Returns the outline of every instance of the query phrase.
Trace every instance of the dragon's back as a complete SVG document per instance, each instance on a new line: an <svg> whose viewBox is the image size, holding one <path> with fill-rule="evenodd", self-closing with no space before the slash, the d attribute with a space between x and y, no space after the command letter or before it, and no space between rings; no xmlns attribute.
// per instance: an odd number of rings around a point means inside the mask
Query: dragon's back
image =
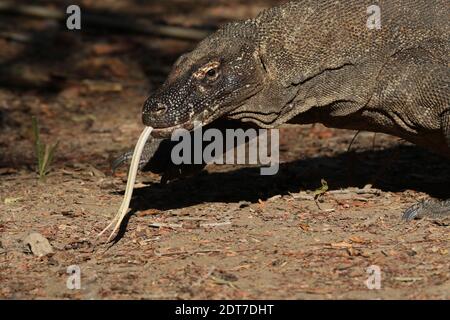
<svg viewBox="0 0 450 320"><path fill-rule="evenodd" d="M442 44L440 50L448 52L448 37L450 30L448 19L450 15L450 3L446 0L389 0L370 2L358 0L331 1L327 0L305 0L289 2L281 6L264 11L255 19L258 26L260 45L268 67L275 74L289 82L303 81L324 69L324 64L328 67L338 66L344 63L356 63L371 56L385 57L404 49L416 46L431 39L436 39Z"/></svg>

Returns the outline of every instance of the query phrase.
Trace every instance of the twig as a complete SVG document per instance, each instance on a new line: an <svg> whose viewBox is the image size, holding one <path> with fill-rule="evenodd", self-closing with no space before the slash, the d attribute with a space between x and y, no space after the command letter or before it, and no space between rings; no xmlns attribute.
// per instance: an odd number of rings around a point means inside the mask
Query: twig
<svg viewBox="0 0 450 320"><path fill-rule="evenodd" d="M168 218L167 220L178 221L206 221L209 219L207 218L191 217L178 217L176 216L172 218Z"/></svg>
<svg viewBox="0 0 450 320"><path fill-rule="evenodd" d="M206 223L200 224L200 227L208 228L209 227L219 227L224 226L231 225L231 222L229 221L225 221L227 222L210 223Z"/></svg>
<svg viewBox="0 0 450 320"><path fill-rule="evenodd" d="M151 227L160 228L183 228L183 224L169 223L152 223L148 225ZM203 223L199 224L200 227L205 228L210 228L231 225L231 221L224 221L226 222L208 223ZM199 219L193 219L191 221L195 221ZM183 219L186 220L191 220L191 219Z"/></svg>
<svg viewBox="0 0 450 320"><path fill-rule="evenodd" d="M207 274L203 277L201 277L191 286L199 286L211 276L216 269L215 265L214 267L213 265L209 270Z"/></svg>
<svg viewBox="0 0 450 320"><path fill-rule="evenodd" d="M359 194L380 194L381 192L380 190L376 189L347 189L345 190L333 190L326 192L329 194L352 194L350 193Z"/></svg>
<svg viewBox="0 0 450 320"><path fill-rule="evenodd" d="M204 250L184 251L186 250L181 251L167 252L160 252L156 250L155 251L155 255L160 257L163 256L182 255L189 255L201 253L221 252L222 252L222 250L216 249L202 249Z"/></svg>
<svg viewBox="0 0 450 320"><path fill-rule="evenodd" d="M314 201L314 196L306 194L300 194L302 193L296 194L289 192L289 193L292 197L293 199L304 200L310 201Z"/></svg>
<svg viewBox="0 0 450 320"><path fill-rule="evenodd" d="M179 296L178 293L174 292L173 293L155 294L146 294L138 296L142 299L149 300L153 300L170 299L177 300Z"/></svg>
<svg viewBox="0 0 450 320"><path fill-rule="evenodd" d="M232 288L234 289L238 289L238 287L230 281L220 278L212 276L211 275L211 279L215 281L217 284L222 285L227 285Z"/></svg>
<svg viewBox="0 0 450 320"><path fill-rule="evenodd" d="M357 131L357 132L352 139L348 147L347 153L348 152L352 151L351 150L351 148L356 140L358 136L361 132L362 131Z"/></svg>
<svg viewBox="0 0 450 320"><path fill-rule="evenodd" d="M354 200L365 202L369 202L370 200L370 199L362 197L355 197Z"/></svg>
<svg viewBox="0 0 450 320"><path fill-rule="evenodd" d="M32 36L28 34L16 32L0 32L0 37L5 39L8 40L17 42L22 43L27 43L34 42L34 40Z"/></svg>
<svg viewBox="0 0 450 320"><path fill-rule="evenodd" d="M158 228L181 228L184 226L181 224L177 224L161 223L152 223L148 226Z"/></svg>
<svg viewBox="0 0 450 320"><path fill-rule="evenodd" d="M191 28L171 26L153 24L143 19L133 19L122 16L109 16L97 14L83 10L83 25L115 29L130 32L156 35L166 37L176 38L188 40L201 40L208 36L210 31ZM7 1L0 1L0 13L4 12L44 19L50 19L62 21L67 18L66 14L61 10L33 5L19 4Z"/></svg>

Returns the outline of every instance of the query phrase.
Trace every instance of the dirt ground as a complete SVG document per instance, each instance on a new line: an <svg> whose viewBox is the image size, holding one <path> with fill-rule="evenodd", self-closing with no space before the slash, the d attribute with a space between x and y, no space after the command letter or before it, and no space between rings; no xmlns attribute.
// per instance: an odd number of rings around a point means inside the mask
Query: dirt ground
<svg viewBox="0 0 450 320"><path fill-rule="evenodd" d="M160 85L176 58L194 46L195 42L91 29L75 32L64 31L56 22L0 14L0 213L0 298L15 299L338 299L450 299L449 225L438 221L422 220L406 223L400 220L403 211L418 200L430 197L449 198L449 162L399 139L380 134L360 133L348 152L356 132L330 129L317 125L281 128L281 167L278 175L271 177L259 176L259 169L239 166L210 166L200 175L161 186L157 174L140 174L131 205L133 212L119 241L110 247L96 241L96 236L108 223L121 203L126 179L126 167L113 176L110 169L110 160L134 146L141 131L140 110L146 96ZM215 26L226 21L254 16L262 9L282 1L87 1L81 2L84 8L114 11L147 18L151 21L189 26ZM43 140L48 143L59 141L51 171L43 181L38 180L31 130L31 115L38 116ZM40 258L33 254L23 239L34 231L49 240L53 253ZM369 274L365 271L371 264L381 268L381 290L369 290L365 284ZM79 265L81 272L81 290L69 290L66 285L70 265ZM321 187L321 178L328 182L329 190L315 201L313 192ZM12 31L33 36L27 42L8 38Z"/></svg>

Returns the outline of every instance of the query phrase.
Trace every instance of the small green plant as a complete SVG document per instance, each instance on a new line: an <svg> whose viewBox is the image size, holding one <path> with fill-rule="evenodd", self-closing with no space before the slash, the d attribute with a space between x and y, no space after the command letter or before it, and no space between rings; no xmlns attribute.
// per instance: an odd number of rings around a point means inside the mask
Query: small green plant
<svg viewBox="0 0 450 320"><path fill-rule="evenodd" d="M321 184L322 186L314 191L314 197L316 200L322 195L326 193L329 189L327 181L325 179L321 179Z"/></svg>
<svg viewBox="0 0 450 320"><path fill-rule="evenodd" d="M36 155L37 159L39 179L43 179L47 175L50 170L50 166L52 162L56 148L57 148L58 142L52 145L44 144L46 143L41 142L38 121L36 117L32 117L32 123Z"/></svg>

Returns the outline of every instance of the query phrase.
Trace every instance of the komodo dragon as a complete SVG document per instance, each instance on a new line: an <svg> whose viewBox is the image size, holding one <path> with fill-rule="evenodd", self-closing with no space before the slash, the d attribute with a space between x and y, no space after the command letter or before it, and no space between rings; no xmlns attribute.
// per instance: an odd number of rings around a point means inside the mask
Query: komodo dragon
<svg viewBox="0 0 450 320"><path fill-rule="evenodd" d="M201 121L204 125L215 126L218 118L238 120L243 126L251 123L263 128L274 128L285 123L301 124L320 123L330 127L388 133L450 158L449 26L450 6L448 0L388 0L378 1L348 0L303 0L290 2L263 12L254 19L228 24L201 42L195 50L180 57L164 85L147 100L143 108L142 118L145 125L154 127L153 138L147 143L141 164L142 169L164 174L163 179L172 179L203 168L203 166L174 166L170 160L171 141L167 139L176 128L192 129L194 121ZM426 215L449 215L450 201L427 200L409 208L403 216L407 220ZM380 28L370 28L371 4L379 7ZM112 164L116 167L131 157L127 152Z"/></svg>

